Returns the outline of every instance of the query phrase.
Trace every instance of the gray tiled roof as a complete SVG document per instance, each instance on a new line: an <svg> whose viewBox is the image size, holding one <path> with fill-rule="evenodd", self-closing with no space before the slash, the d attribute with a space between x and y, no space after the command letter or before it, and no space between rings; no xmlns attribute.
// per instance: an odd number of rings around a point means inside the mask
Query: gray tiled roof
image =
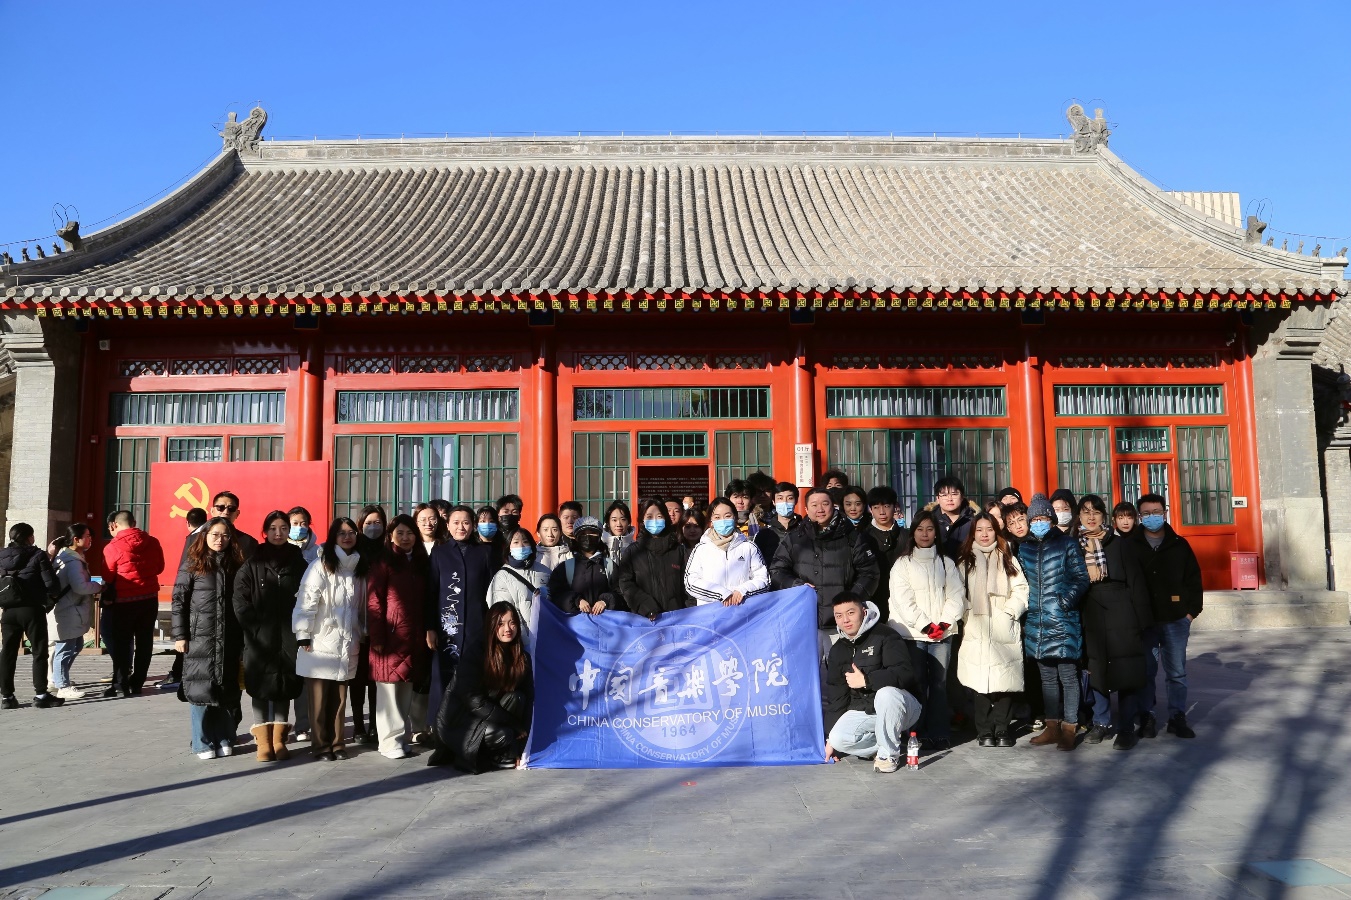
<svg viewBox="0 0 1351 900"><path fill-rule="evenodd" d="M584 292L910 290L1244 291L1312 295L1340 290L1345 260L1316 259L1244 242L1242 232L1198 212L1155 188L1106 150L1075 154L1069 142L1020 140L698 139L550 139L264 142L257 152L225 155L175 195L114 228L88 238L85 251L12 267L7 298L134 296L152 300L240 296L353 296L385 293L452 294L572 294Z"/></svg>

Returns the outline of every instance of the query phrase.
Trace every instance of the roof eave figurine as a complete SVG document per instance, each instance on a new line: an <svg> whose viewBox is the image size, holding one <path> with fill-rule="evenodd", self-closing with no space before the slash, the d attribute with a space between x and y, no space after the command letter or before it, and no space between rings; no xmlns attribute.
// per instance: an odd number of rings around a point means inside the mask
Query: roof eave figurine
<svg viewBox="0 0 1351 900"><path fill-rule="evenodd" d="M260 107L254 107L243 122L237 121L237 113L233 111L229 112L223 129L220 133L223 139L223 149L240 152L257 150L261 133L267 121L267 113Z"/></svg>
<svg viewBox="0 0 1351 900"><path fill-rule="evenodd" d="M1111 133L1101 108L1096 108L1094 118L1089 119L1082 104L1074 103L1068 107L1066 114L1069 122L1073 128L1073 148L1075 152L1085 153L1094 151L1099 147L1106 147Z"/></svg>

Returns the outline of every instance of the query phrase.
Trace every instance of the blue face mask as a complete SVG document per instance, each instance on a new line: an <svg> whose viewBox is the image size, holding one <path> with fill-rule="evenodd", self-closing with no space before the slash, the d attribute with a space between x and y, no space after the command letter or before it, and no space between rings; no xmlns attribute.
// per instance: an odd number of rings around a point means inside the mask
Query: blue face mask
<svg viewBox="0 0 1351 900"><path fill-rule="evenodd" d="M477 533L486 540L494 538L498 531L498 527L496 523L488 522L482 522L477 524Z"/></svg>
<svg viewBox="0 0 1351 900"><path fill-rule="evenodd" d="M906 520L903 514L897 517L896 522L897 525L902 528L906 527Z"/></svg>
<svg viewBox="0 0 1351 900"><path fill-rule="evenodd" d="M666 524L662 519L644 519L644 527L651 535L657 535L665 530Z"/></svg>
<svg viewBox="0 0 1351 900"><path fill-rule="evenodd" d="M1147 531L1154 532L1160 531L1164 527L1165 521L1165 517L1160 514L1149 514L1141 517L1140 523Z"/></svg>
<svg viewBox="0 0 1351 900"><path fill-rule="evenodd" d="M305 526L291 526L289 533L290 540L297 541L302 541L307 539L309 535L309 529Z"/></svg>
<svg viewBox="0 0 1351 900"><path fill-rule="evenodd" d="M853 525L857 525L863 521L861 517L859 518L848 517L848 519Z"/></svg>
<svg viewBox="0 0 1351 900"><path fill-rule="evenodd" d="M1030 524L1029 529L1032 534L1039 539L1045 538L1052 528L1051 522L1039 519Z"/></svg>
<svg viewBox="0 0 1351 900"><path fill-rule="evenodd" d="M790 502L781 502L775 504L775 512L781 517L788 518L793 514L794 508L794 504Z"/></svg>
<svg viewBox="0 0 1351 900"><path fill-rule="evenodd" d="M731 519L720 519L713 522L712 526L716 534L721 537L726 537L730 535L735 528L735 521Z"/></svg>
<svg viewBox="0 0 1351 900"><path fill-rule="evenodd" d="M510 553L513 559L520 562L530 559L534 552L532 548L528 546L514 546L510 548Z"/></svg>

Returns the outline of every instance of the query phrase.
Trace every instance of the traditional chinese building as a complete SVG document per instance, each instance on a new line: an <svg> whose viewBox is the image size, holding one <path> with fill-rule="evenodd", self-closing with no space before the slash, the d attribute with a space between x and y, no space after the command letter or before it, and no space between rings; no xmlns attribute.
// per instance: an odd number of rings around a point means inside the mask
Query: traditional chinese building
<svg viewBox="0 0 1351 900"><path fill-rule="evenodd" d="M1346 617L1346 597L1332 595L1311 366L1343 283L1347 258L1292 253L1263 242L1261 221L1240 222L1236 195L1164 193L1108 150L1105 130L1079 117L1072 139L604 138L260 141L261 114L231 125L223 154L176 192L127 220L83 239L67 230L65 252L3 266L4 354L13 373L14 431L7 516L53 527L125 506L145 513L150 466L157 461L318 460L331 463L331 511L346 513L369 501L400 509L432 497L482 504L509 490L525 495L528 519L572 496L597 513L609 497L716 492L730 479L758 469L801 481L827 466L844 468L858 484L891 483L911 510L931 498L934 480L953 471L981 498L1008 484L1134 500L1148 490L1168 495L1172 522L1202 556L1208 588L1230 588L1230 550L1260 553L1264 601L1300 621Z"/></svg>

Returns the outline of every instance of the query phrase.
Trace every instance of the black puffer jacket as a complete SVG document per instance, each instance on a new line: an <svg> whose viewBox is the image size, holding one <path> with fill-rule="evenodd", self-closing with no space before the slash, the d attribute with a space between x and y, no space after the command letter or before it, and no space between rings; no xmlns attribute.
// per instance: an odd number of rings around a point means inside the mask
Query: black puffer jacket
<svg viewBox="0 0 1351 900"><path fill-rule="evenodd" d="M602 600L608 609L627 610L619 583L619 565L609 559L603 551L589 558L579 554L558 564L553 571L549 583L550 600L571 616L580 612L580 601L586 600L590 605ZM568 568L572 568L572 579L568 578Z"/></svg>
<svg viewBox="0 0 1351 900"><path fill-rule="evenodd" d="M475 652L460 663L451 684L446 688L437 716L435 727L436 749L427 762L431 766L450 764L461 771L475 773L512 766L525 748L522 734L528 734L531 726L533 706L532 664L527 653L523 678L514 691L504 692L486 689L484 685L484 664L480 651Z"/></svg>
<svg viewBox="0 0 1351 900"><path fill-rule="evenodd" d="M236 566L221 554L213 554L213 570L204 574L191 573L187 565L180 569L174 585L171 616L173 639L189 642L183 664L182 695L191 703L232 708L239 703L238 667L242 649L242 633L233 607L233 592Z"/></svg>
<svg viewBox="0 0 1351 900"><path fill-rule="evenodd" d="M0 550L0 574L13 574L18 584L17 595L7 608L28 608L49 609L61 593L62 589L46 552L33 545L22 546L12 543Z"/></svg>
<svg viewBox="0 0 1351 900"><path fill-rule="evenodd" d="M875 696L880 687L895 687L917 695L918 686L907 642L890 626L881 622L875 605L869 603L859 635L852 640L842 635L832 646L828 656L825 689L825 730L827 734L845 711L855 710L875 715ZM849 688L845 676L853 665L865 676L865 687L860 689Z"/></svg>
<svg viewBox="0 0 1351 900"><path fill-rule="evenodd" d="M911 542L909 530L894 524L890 530L882 531L870 522L862 531L871 540L878 555L879 567L878 584L870 598L878 608L883 622L890 621L889 608L890 592L889 577L892 567L900 556L908 549Z"/></svg>
<svg viewBox="0 0 1351 900"><path fill-rule="evenodd" d="M1165 524L1163 541L1156 551L1148 542L1145 529L1138 526L1129 535L1135 544L1148 582L1154 620L1158 623L1168 623L1179 620L1188 615L1199 616L1203 609L1203 592L1202 575L1198 560L1188 541L1177 534L1170 525Z"/></svg>
<svg viewBox="0 0 1351 900"><path fill-rule="evenodd" d="M296 674L296 641L292 626L292 616L301 582L307 567L300 549L290 543L280 547L264 542L244 564L235 577L233 606L243 637L243 660L245 687L252 698L268 701L292 700L299 697L305 680Z"/></svg>
<svg viewBox="0 0 1351 900"><path fill-rule="evenodd" d="M1139 689L1147 682L1146 653L1142 637L1144 629L1153 621L1146 578L1136 549L1129 540L1108 534L1103 542L1107 572L1105 580L1090 584L1081 609L1085 648L1092 687L1101 692Z"/></svg>
<svg viewBox="0 0 1351 900"><path fill-rule="evenodd" d="M769 515L766 521L761 525L754 538L755 543L767 565L773 559L779 545L784 537L790 532L799 529L805 520L795 513L790 516L790 520L787 526L782 525L776 515Z"/></svg>
<svg viewBox="0 0 1351 900"><path fill-rule="evenodd" d="M810 583L816 591L818 604L818 628L834 629L833 599L842 591L851 590L866 598L871 597L881 579L879 564L872 544L837 511L824 528L810 521L789 532L780 543L769 567L770 576L775 589L781 590Z"/></svg>
<svg viewBox="0 0 1351 900"><path fill-rule="evenodd" d="M683 575L689 552L680 540L679 529L668 526L663 532L655 536L643 531L635 544L628 551L616 574L621 592L630 611L648 618L693 605L684 588Z"/></svg>
<svg viewBox="0 0 1351 900"><path fill-rule="evenodd" d="M936 503L927 507L934 513L938 526L938 545L943 555L955 561L960 554L961 548L967 538L975 516L981 511L979 506L969 500L961 507L957 521L951 521Z"/></svg>

